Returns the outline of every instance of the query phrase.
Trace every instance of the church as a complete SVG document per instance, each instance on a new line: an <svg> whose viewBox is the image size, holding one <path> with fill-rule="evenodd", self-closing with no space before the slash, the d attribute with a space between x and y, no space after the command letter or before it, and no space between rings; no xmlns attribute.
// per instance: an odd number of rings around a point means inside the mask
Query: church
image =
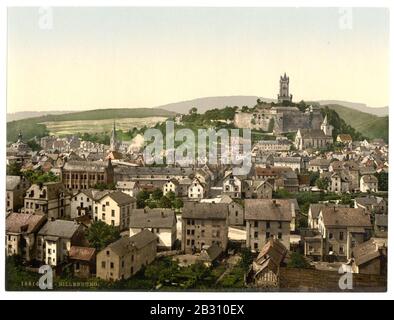
<svg viewBox="0 0 394 320"><path fill-rule="evenodd" d="M333 143L332 133L333 127L328 122L327 116L326 115L320 129L316 130L317 129L298 129L295 139L295 145L297 149L302 150L310 148L325 148L329 145Z"/></svg>

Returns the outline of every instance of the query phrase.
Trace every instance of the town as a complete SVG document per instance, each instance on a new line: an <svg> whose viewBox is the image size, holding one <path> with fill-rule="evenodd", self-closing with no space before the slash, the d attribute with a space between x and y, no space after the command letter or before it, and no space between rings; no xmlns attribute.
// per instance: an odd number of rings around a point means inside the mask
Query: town
<svg viewBox="0 0 394 320"><path fill-rule="evenodd" d="M60 284L65 282L76 283L72 290L126 289L131 290L182 290L319 291L342 291L338 283L345 269L353 278L352 291L385 291L387 286L388 184L388 143L382 139L367 139L337 126L332 112L326 108L304 102L295 103L290 92L290 78L286 73L279 78L279 91L276 102L257 101L255 106L242 106L210 111L220 115L211 121L213 128L237 129L248 128L252 130L249 172L241 174L236 165L195 161L183 167L179 163L145 163L144 142L138 144L120 140L115 118L109 145L86 140L76 135L58 136L52 135L36 138L34 148L24 140L23 129L7 147L6 221L7 290L40 290L36 287L27 288L21 285L22 280L36 282L40 275L38 271L41 266L50 265L54 275L54 289L65 290ZM189 113L174 115L175 130L206 120L191 104ZM240 148L247 143L240 138ZM220 158L220 144L215 144ZM156 128L166 128L162 122Z"/></svg>

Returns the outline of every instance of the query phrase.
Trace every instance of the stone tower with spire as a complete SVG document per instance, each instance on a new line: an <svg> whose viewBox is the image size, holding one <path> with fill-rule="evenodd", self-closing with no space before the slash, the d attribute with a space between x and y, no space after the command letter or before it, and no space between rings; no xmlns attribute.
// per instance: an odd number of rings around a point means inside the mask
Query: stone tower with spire
<svg viewBox="0 0 394 320"><path fill-rule="evenodd" d="M280 76L280 82L279 84L280 88L278 96L278 103L282 103L286 101L288 102L292 102L292 96L293 95L289 94L289 77L284 72L284 76Z"/></svg>
<svg viewBox="0 0 394 320"><path fill-rule="evenodd" d="M331 126L328 122L328 120L327 115L326 115L321 125L321 129L324 133L326 136L330 136L331 138L332 134L333 126Z"/></svg>
<svg viewBox="0 0 394 320"><path fill-rule="evenodd" d="M116 129L115 120L113 123L113 128L111 133L110 142L110 151L117 151L117 146L116 133Z"/></svg>

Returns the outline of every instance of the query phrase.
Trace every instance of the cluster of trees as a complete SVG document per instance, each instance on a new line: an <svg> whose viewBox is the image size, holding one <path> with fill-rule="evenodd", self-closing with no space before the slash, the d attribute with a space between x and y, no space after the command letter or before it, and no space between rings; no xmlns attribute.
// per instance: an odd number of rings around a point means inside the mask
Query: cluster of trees
<svg viewBox="0 0 394 320"><path fill-rule="evenodd" d="M152 192L142 191L137 194L137 208L143 208L147 206L152 209L153 208L172 208L177 210L183 207L183 202L180 198L176 197L175 193L171 191L164 195L161 189L156 189Z"/></svg>
<svg viewBox="0 0 394 320"><path fill-rule="evenodd" d="M27 170L29 171L25 171L21 174L32 184L36 184L50 182L55 182L59 181L59 177L54 174L54 173L50 171L48 172L44 172L41 170Z"/></svg>
<svg viewBox="0 0 394 320"><path fill-rule="evenodd" d="M116 184L114 183L104 184L106 183L96 183L93 187L93 189L97 189L102 191L105 190L116 190Z"/></svg>
<svg viewBox="0 0 394 320"><path fill-rule="evenodd" d="M114 226L106 224L105 222L99 220L92 223L90 227L86 230L86 238L88 241L90 246L94 248L99 251L106 247L106 246L120 238L120 234L118 228Z"/></svg>

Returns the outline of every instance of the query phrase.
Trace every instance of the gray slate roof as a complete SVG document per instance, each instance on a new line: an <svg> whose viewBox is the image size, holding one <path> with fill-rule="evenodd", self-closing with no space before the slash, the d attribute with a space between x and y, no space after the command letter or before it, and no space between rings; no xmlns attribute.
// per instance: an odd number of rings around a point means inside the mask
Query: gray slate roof
<svg viewBox="0 0 394 320"><path fill-rule="evenodd" d="M140 249L144 247L148 244L157 239L157 236L150 231L146 229L130 237L123 237L107 246L104 250L110 249L120 256L124 256L126 254L130 252L135 248Z"/></svg>
<svg viewBox="0 0 394 320"><path fill-rule="evenodd" d="M370 216L364 210L360 208L348 208L328 207L321 210L323 217L323 219L325 226L338 227L360 227L371 228L371 223Z"/></svg>
<svg viewBox="0 0 394 320"><path fill-rule="evenodd" d="M63 238L69 238L73 237L76 232L79 228L80 226L81 225L73 221L60 220L56 220L54 221L47 221L47 222L41 229L38 233L38 235L45 236L51 236Z"/></svg>
<svg viewBox="0 0 394 320"><path fill-rule="evenodd" d="M290 222L292 219L291 201L284 201L285 199L249 199L245 199L245 219L250 220L278 221L286 221Z"/></svg>
<svg viewBox="0 0 394 320"><path fill-rule="evenodd" d="M144 209L136 209L132 210L130 220L130 228L173 228L176 224L176 219L174 210L170 209L161 209L157 208L153 209L146 208Z"/></svg>
<svg viewBox="0 0 394 320"><path fill-rule="evenodd" d="M227 219L228 215L228 204L222 203L206 203L190 202L186 202L182 211L182 218L199 219L203 219L222 220Z"/></svg>

